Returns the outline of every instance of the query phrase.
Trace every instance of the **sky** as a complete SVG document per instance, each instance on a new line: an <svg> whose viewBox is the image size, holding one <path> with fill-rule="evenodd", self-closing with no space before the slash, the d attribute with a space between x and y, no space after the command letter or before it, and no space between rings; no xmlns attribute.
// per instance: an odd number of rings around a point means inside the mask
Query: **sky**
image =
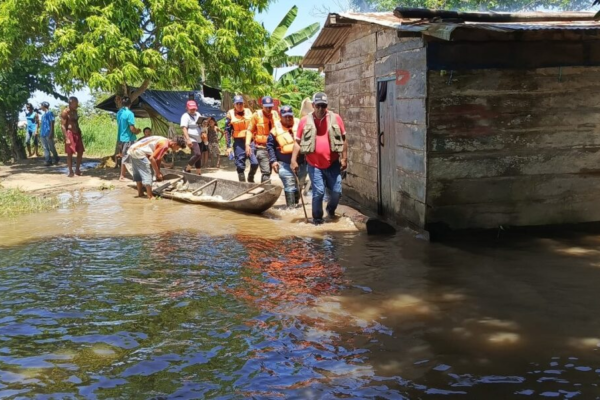
<svg viewBox="0 0 600 400"><path fill-rule="evenodd" d="M348 0L330 0L326 2L322 0L304 0L300 1L288 0L276 0L270 6L267 11L256 16L256 20L263 23L265 27L270 33L277 25L293 5L298 5L298 14L294 22L287 33L293 33L317 21L322 26L325 20L326 12L341 12L348 8ZM41 92L35 92L33 98L29 101L37 108L42 101L48 101L52 107L56 105L64 105L65 103L48 95ZM302 44L288 53L291 55L304 55L318 35L318 32L312 39ZM68 95L76 95L81 103L85 103L92 99L88 88ZM276 70L276 76L283 74L287 69ZM23 112L20 118L24 118Z"/></svg>

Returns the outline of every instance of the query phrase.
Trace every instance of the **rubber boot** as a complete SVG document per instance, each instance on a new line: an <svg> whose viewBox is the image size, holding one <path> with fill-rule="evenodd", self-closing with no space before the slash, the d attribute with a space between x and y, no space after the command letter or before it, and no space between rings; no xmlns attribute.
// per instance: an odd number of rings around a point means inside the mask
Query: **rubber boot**
<svg viewBox="0 0 600 400"><path fill-rule="evenodd" d="M238 178L240 182L244 182L246 181L244 172L238 172Z"/></svg>
<svg viewBox="0 0 600 400"><path fill-rule="evenodd" d="M248 182L253 183L255 182L254 178L258 169L258 165L253 166L252 164L248 175Z"/></svg>
<svg viewBox="0 0 600 400"><path fill-rule="evenodd" d="M295 208L296 202L295 197L295 193L293 192L284 192L285 194L286 204L288 208Z"/></svg>
<svg viewBox="0 0 600 400"><path fill-rule="evenodd" d="M301 200L300 197L300 191L298 190L294 191L296 192L292 192L294 193L295 204L297 207L298 203L299 205Z"/></svg>
<svg viewBox="0 0 600 400"><path fill-rule="evenodd" d="M270 178L270 176L268 175L262 175L261 178L261 183L263 183L269 180Z"/></svg>

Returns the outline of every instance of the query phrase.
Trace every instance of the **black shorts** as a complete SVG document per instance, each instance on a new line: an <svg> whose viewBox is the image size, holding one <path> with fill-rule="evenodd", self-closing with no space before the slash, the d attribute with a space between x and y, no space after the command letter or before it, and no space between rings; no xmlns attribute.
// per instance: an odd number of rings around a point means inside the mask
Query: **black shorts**
<svg viewBox="0 0 600 400"><path fill-rule="evenodd" d="M123 142L119 141L117 147L117 154L120 154L122 158L123 157L126 155L129 148L134 143L133 141Z"/></svg>
<svg viewBox="0 0 600 400"><path fill-rule="evenodd" d="M203 142L199 142L200 151L203 152L208 152L209 150L208 144L204 144Z"/></svg>

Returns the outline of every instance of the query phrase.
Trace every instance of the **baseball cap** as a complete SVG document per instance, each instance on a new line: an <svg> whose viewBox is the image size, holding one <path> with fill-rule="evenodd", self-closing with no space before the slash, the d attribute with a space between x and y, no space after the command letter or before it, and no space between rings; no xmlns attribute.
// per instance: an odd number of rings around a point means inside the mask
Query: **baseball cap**
<svg viewBox="0 0 600 400"><path fill-rule="evenodd" d="M233 102L234 104L239 103L244 103L244 100L242 96L240 95L236 95L235 97L234 95Z"/></svg>
<svg viewBox="0 0 600 400"><path fill-rule="evenodd" d="M261 101L262 105L262 106L269 107L273 107L274 105L274 104L273 100L271 96L264 96Z"/></svg>
<svg viewBox="0 0 600 400"><path fill-rule="evenodd" d="M188 109L195 109L197 110L198 108L197 103L193 100L189 100L186 105Z"/></svg>
<svg viewBox="0 0 600 400"><path fill-rule="evenodd" d="M328 104L328 99L326 94L322 92L317 92L319 93L315 93L313 97L313 103L316 104Z"/></svg>
<svg viewBox="0 0 600 400"><path fill-rule="evenodd" d="M51 105L47 102L45 101L41 103L41 106L47 108L51 107L49 106Z"/></svg>
<svg viewBox="0 0 600 400"><path fill-rule="evenodd" d="M280 114L282 117L289 116L294 116L293 110L291 106L287 105L283 106L282 106L280 110Z"/></svg>

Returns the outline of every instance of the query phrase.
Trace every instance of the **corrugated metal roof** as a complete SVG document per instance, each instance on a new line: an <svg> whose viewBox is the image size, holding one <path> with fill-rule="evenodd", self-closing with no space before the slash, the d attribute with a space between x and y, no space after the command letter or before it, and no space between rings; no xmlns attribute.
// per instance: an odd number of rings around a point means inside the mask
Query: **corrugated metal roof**
<svg viewBox="0 0 600 400"><path fill-rule="evenodd" d="M600 21L560 21L526 22L495 23L485 22L435 22L419 19L399 19L391 12L384 12L380 13L349 13L329 14L322 30L303 60L303 66L310 68L322 68L334 54L345 38L352 25L356 23L370 23L406 32L414 32L451 41L453 32L458 29L472 29L477 30L509 33L515 31L528 31L559 30L567 31L590 30L600 30ZM543 11L533 13L523 13L523 15L543 15Z"/></svg>

